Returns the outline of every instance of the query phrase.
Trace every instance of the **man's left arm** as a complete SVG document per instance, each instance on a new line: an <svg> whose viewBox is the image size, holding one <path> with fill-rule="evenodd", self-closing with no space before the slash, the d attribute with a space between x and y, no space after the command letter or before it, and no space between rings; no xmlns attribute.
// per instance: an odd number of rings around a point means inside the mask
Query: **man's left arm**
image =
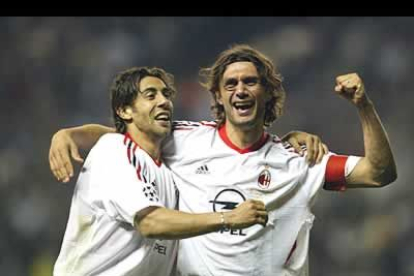
<svg viewBox="0 0 414 276"><path fill-rule="evenodd" d="M364 85L360 77L355 72L337 77L336 82L335 92L355 105L358 111L362 127L363 133L365 156L361 158L352 171L346 178L347 188L374 187L381 187L389 184L395 181L397 177L396 165L394 159L386 132L376 111L373 103L366 94Z"/></svg>

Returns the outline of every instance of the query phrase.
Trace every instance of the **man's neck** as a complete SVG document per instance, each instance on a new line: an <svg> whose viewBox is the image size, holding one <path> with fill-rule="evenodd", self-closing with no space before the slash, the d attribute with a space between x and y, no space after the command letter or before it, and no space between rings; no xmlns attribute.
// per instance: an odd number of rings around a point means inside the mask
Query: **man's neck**
<svg viewBox="0 0 414 276"><path fill-rule="evenodd" d="M264 129L262 125L251 126L247 127L241 127L235 126L232 124L228 122L226 122L225 126L227 135L229 139L233 144L242 149L247 148L259 141L262 136L264 132Z"/></svg>
<svg viewBox="0 0 414 276"><path fill-rule="evenodd" d="M134 141L135 142L137 143L139 147L149 154L153 159L159 161L161 158L161 145L163 141L164 140L160 138L156 138L136 129L128 128L128 132Z"/></svg>

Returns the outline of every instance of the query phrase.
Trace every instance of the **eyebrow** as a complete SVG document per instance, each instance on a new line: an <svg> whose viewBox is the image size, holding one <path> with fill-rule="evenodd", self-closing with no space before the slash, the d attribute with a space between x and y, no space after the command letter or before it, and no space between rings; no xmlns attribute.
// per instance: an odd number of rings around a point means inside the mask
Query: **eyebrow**
<svg viewBox="0 0 414 276"><path fill-rule="evenodd" d="M155 92L158 90L154 87L147 87L146 89L141 92L142 93L151 92Z"/></svg>
<svg viewBox="0 0 414 276"><path fill-rule="evenodd" d="M231 77L223 80L226 85L227 83L237 81L237 79L233 77Z"/></svg>
<svg viewBox="0 0 414 276"><path fill-rule="evenodd" d="M258 81L260 78L257 76L248 76L244 78L243 79L243 80L248 81Z"/></svg>
<svg viewBox="0 0 414 276"><path fill-rule="evenodd" d="M260 79L260 77L256 76L246 76L241 78L243 82L248 81L259 81ZM229 77L229 78L226 79L225 77L223 80L225 85L226 84L227 84L234 81L238 82L238 78L233 77Z"/></svg>
<svg viewBox="0 0 414 276"><path fill-rule="evenodd" d="M168 92L166 91L171 92L173 91L173 89L167 86L167 87L162 88L161 91L164 92Z"/></svg>

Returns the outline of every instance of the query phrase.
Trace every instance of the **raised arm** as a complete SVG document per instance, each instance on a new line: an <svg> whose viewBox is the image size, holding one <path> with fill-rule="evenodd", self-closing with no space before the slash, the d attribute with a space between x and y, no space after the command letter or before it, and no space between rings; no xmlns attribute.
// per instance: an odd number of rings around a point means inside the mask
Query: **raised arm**
<svg viewBox="0 0 414 276"><path fill-rule="evenodd" d="M83 159L79 153L79 148L89 150L103 134L108 133L115 132L115 129L96 124L88 124L82 126L70 128L62 129L55 133L52 138L49 153L49 162L51 171L58 181L68 182L73 175L73 166L69 154L76 162L82 163Z"/></svg>
<svg viewBox="0 0 414 276"><path fill-rule="evenodd" d="M379 187L387 185L395 181L397 177L396 165L394 159L386 132L376 111L373 103L366 94L364 85L361 79L356 73L338 76L336 82L335 92L355 105L358 111L362 127L364 143L365 155L358 163L347 179L347 188L370 187Z"/></svg>
<svg viewBox="0 0 414 276"><path fill-rule="evenodd" d="M256 200L247 200L233 210L228 212L218 213L192 214L160 207L149 207L137 214L134 223L136 228L144 237L160 239L183 239L221 230L232 229L232 230L246 228L256 224L266 225L268 216L263 202Z"/></svg>

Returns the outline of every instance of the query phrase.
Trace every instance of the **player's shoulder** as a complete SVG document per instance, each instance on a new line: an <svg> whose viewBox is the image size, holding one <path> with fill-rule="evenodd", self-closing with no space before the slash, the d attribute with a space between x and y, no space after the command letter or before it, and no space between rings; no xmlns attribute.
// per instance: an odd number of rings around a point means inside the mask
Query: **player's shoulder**
<svg viewBox="0 0 414 276"><path fill-rule="evenodd" d="M269 137L267 143L267 149L263 149L268 153L266 155L270 157L275 158L279 160L285 160L286 164L292 165L292 164L305 162L305 160L295 149L291 144L286 141L284 141L278 136L274 134L269 134Z"/></svg>
<svg viewBox="0 0 414 276"><path fill-rule="evenodd" d="M116 133L109 133L102 135L97 142L95 146L95 147L102 148L107 148L108 150L112 150L114 146L115 147L123 147L123 145L125 145L124 139L125 141L125 136L124 134Z"/></svg>
<svg viewBox="0 0 414 276"><path fill-rule="evenodd" d="M213 121L201 121L197 122L191 121L174 121L172 129L172 135L175 139L179 138L182 139L200 137L200 136L204 137L209 134L214 134L217 129L218 124Z"/></svg>
<svg viewBox="0 0 414 276"><path fill-rule="evenodd" d="M102 136L91 151L91 158L101 160L97 163L110 163L118 166L123 165L130 164L128 165L138 166L138 164L152 164L152 162L148 162L149 156L133 139L128 133L124 134L116 133L109 133Z"/></svg>
<svg viewBox="0 0 414 276"><path fill-rule="evenodd" d="M124 156L128 146L127 136L123 134L117 133L109 133L102 135L92 149L90 154L98 158L106 158L110 157L112 160L116 160Z"/></svg>
<svg viewBox="0 0 414 276"><path fill-rule="evenodd" d="M96 175L106 175L107 176L113 172L112 168L116 168L119 172L127 163L126 155L126 151L123 145L123 139L124 135L117 133L107 133L109 134L102 135L89 152L84 164L84 169L83 167L82 172L89 172ZM97 177L101 180L101 176Z"/></svg>
<svg viewBox="0 0 414 276"><path fill-rule="evenodd" d="M197 121L199 122L191 121L174 121L173 124L172 130L175 132L179 132L183 131L184 132L188 131L201 130L208 130L215 129L217 126L217 122L213 121Z"/></svg>
<svg viewBox="0 0 414 276"><path fill-rule="evenodd" d="M283 141L278 135L274 134L270 134L268 133L269 138L268 139L268 143L273 150L275 150L283 152L288 154L289 153L295 153L295 149L286 141Z"/></svg>

